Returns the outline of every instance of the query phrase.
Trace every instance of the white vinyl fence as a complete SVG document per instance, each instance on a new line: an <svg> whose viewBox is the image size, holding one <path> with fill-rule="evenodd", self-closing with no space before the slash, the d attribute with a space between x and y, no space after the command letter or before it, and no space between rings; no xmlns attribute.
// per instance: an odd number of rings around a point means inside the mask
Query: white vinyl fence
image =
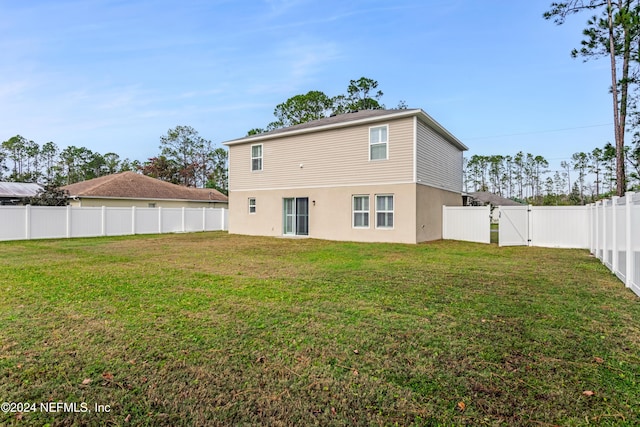
<svg viewBox="0 0 640 427"><path fill-rule="evenodd" d="M443 206L443 239L468 241L482 243L490 243L490 229L489 225L491 213L490 206L469 207L455 206Z"/></svg>
<svg viewBox="0 0 640 427"><path fill-rule="evenodd" d="M518 245L563 248L575 248L588 249L628 287L640 296L640 193L628 193L622 198L616 197L585 206L501 206L499 221L499 246ZM476 207L443 207L443 238L484 243L489 242L490 228L489 214Z"/></svg>
<svg viewBox="0 0 640 427"><path fill-rule="evenodd" d="M521 206L500 206L499 229L499 246L519 246L517 245L559 248L573 248L588 249L590 244L590 208L586 206Z"/></svg>
<svg viewBox="0 0 640 427"><path fill-rule="evenodd" d="M623 197L616 197L589 205L591 212L591 231L592 237L590 251L599 259L623 282L637 294L640 295L640 193L628 193Z"/></svg>
<svg viewBox="0 0 640 427"><path fill-rule="evenodd" d="M13 240L86 237L166 233L227 230L228 218L228 210L221 208L148 208L126 207L71 207L4 206L0 208L0 240Z"/></svg>

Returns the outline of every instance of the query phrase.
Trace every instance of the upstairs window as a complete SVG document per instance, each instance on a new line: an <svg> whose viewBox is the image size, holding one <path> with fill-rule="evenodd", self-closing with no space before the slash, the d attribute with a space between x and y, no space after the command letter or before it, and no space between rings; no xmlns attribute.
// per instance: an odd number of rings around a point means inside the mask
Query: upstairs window
<svg viewBox="0 0 640 427"><path fill-rule="evenodd" d="M261 143L257 145L251 145L251 171L261 171L263 168L263 147Z"/></svg>
<svg viewBox="0 0 640 427"><path fill-rule="evenodd" d="M386 160L388 157L388 125L373 127L369 129L370 133L369 137L370 149L370 160Z"/></svg>

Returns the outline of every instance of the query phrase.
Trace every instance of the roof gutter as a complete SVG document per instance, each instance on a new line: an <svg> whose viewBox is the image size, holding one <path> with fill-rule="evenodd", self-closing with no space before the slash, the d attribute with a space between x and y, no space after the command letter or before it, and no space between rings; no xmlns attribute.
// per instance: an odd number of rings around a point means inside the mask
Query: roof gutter
<svg viewBox="0 0 640 427"><path fill-rule="evenodd" d="M162 201L185 202L210 203L228 203L228 200L206 199L179 199L173 198L169 199L163 198L155 198L133 197L124 197L102 196L91 196L76 195L69 197L74 200L91 199L97 199L120 200L132 200L155 201Z"/></svg>
<svg viewBox="0 0 640 427"><path fill-rule="evenodd" d="M257 142L280 138L287 136L293 136L327 130L336 129L358 125L384 121L391 119L396 119L416 116L420 118L456 147L462 150L469 150L466 146L431 117L421 109L413 109L409 110L398 110L398 112L382 116L377 116L337 123L314 127L274 133L269 133L262 135L251 135L253 136L223 142L224 145L230 146L253 142Z"/></svg>

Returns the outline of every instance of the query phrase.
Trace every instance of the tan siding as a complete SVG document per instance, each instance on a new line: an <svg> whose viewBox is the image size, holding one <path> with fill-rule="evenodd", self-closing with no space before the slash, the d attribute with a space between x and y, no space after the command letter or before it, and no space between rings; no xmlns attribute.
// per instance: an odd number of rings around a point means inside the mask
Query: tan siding
<svg viewBox="0 0 640 427"><path fill-rule="evenodd" d="M251 143L229 146L230 191L253 189L293 188L382 183L405 183L413 181L413 117L382 121L378 123L324 131L263 141L263 171L251 172ZM369 161L369 127L389 124L388 142L388 160Z"/></svg>
<svg viewBox="0 0 640 427"><path fill-rule="evenodd" d="M417 177L419 183L434 187L456 192L461 192L463 187L462 178L462 164L463 152L448 142L441 136L419 120L417 120Z"/></svg>

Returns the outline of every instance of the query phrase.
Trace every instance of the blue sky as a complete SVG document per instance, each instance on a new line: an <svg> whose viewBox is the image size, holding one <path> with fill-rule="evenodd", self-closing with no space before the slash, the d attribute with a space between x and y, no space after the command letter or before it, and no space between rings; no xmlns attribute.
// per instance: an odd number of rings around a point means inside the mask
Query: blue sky
<svg viewBox="0 0 640 427"><path fill-rule="evenodd" d="M378 81L386 107L393 108L403 99L410 108L422 108L471 148L467 154L514 154L520 150L548 158L554 170L575 151L589 151L613 140L608 61L598 60L587 62L569 57L571 49L578 46L587 15L575 15L562 27L541 18L550 5L549 0L394 0L315 1L311 0L0 0L0 141L19 134L40 144L53 140L61 148L74 145L143 161L159 153L159 138L176 125L189 125L215 144L244 136L249 129L264 126L273 120L273 107L294 95L318 89L331 96L346 92L349 80L364 76Z"/></svg>

